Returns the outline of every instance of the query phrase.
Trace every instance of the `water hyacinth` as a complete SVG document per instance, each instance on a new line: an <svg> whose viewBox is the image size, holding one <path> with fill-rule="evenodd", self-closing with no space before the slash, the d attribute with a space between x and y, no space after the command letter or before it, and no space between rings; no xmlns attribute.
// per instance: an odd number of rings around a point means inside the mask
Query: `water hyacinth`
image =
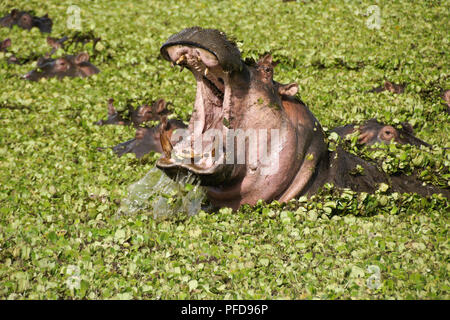
<svg viewBox="0 0 450 320"><path fill-rule="evenodd" d="M448 44L448 1L284 1L278 0L248 1L183 1L136 1L1 0L0 15L6 15L13 8L32 10L40 17L47 12L54 21L51 37L73 36L76 31L68 28L67 22L74 15L66 11L74 4L80 8L82 34L101 38L94 48L91 43L64 46L53 57L86 51L102 72L89 78L51 79L31 84L21 79L50 48L40 29L0 28L0 41L10 37L12 45L0 60L0 299L66 300L134 299L139 300L208 299L340 299L378 300L383 299L449 299L448 238L450 202L441 196L424 198L417 195L392 192L384 186L374 194L356 194L328 185L314 198L301 197L287 204L261 202L234 212L228 207L180 220L178 214L154 220L150 181L140 184L139 195L128 196L128 187L144 178L153 167L158 154L139 160L132 153L117 158L111 150L98 151L98 147L113 146L134 136L134 128L122 126L99 127L92 123L106 117L105 102L113 97L119 111L130 105L135 107L160 98L170 101L173 116L187 122L190 118L196 91L195 81L190 72L172 68L160 59L160 48L170 35L188 26L196 25L221 29L236 40L245 58L257 58L269 51L280 64L276 68L276 82L285 83L298 82L300 96L328 132L337 126L364 121L376 117L379 121L395 125L405 121L411 123L418 137L432 145L432 150L406 146L365 148L357 143L357 135L344 143L347 151L375 162L387 173L421 174L424 182L449 187L450 145L450 114L440 95L441 88L450 89ZM386 79L398 83L408 82L404 94L366 92L384 83ZM381 29L368 29L366 10L371 5L379 5L381 14ZM168 202L165 198L160 203L170 206L184 199L175 192ZM142 208L132 212L123 199ZM25 64L7 64L13 55ZM130 213L117 215L120 205ZM155 173L153 184L162 178Z"/></svg>
<svg viewBox="0 0 450 320"><path fill-rule="evenodd" d="M174 180L170 179L167 175L157 168L152 168L143 178L129 186L127 198L123 199L119 212L121 214L133 214L139 211L152 211L154 219L166 217L179 213L192 216L198 213L201 209L202 202L205 198L205 194L203 188L198 185L192 175L188 175L184 177L178 177Z"/></svg>

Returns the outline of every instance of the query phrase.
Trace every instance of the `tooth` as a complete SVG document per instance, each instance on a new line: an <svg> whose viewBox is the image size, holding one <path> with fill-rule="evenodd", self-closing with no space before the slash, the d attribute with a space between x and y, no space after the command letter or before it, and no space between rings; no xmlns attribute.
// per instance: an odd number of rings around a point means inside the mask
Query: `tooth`
<svg viewBox="0 0 450 320"><path fill-rule="evenodd" d="M182 55L176 62L176 64L180 64L182 62L186 59L185 55Z"/></svg>
<svg viewBox="0 0 450 320"><path fill-rule="evenodd" d="M204 72L204 75L207 76L207 75L209 71L209 70L207 67Z"/></svg>
<svg viewBox="0 0 450 320"><path fill-rule="evenodd" d="M171 65L172 68L173 66L174 68L175 64L172 60Z"/></svg>
<svg viewBox="0 0 450 320"><path fill-rule="evenodd" d="M219 146L219 142L218 140L214 138L213 145L212 153L212 157L215 158L216 156L216 150L218 150L217 152L221 151L220 150Z"/></svg>
<svg viewBox="0 0 450 320"><path fill-rule="evenodd" d="M198 154L196 155L193 150L190 151L187 151L183 153L179 154L178 153L178 157L186 159L194 159L195 157L199 157L203 156Z"/></svg>

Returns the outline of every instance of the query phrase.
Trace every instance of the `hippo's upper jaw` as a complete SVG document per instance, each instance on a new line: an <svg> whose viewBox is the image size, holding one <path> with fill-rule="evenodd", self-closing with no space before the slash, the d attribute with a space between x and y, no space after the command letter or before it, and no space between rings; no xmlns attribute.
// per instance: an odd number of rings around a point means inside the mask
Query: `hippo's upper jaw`
<svg viewBox="0 0 450 320"><path fill-rule="evenodd" d="M214 143L218 135L224 138L228 129L226 125L229 121L232 102L233 85L230 80L235 72L241 73L243 67L240 57L240 52L228 42L223 34L216 30L211 30L196 28L189 28L171 37L161 48L162 56L174 65L189 69L193 74L197 82L197 91L193 113L187 131L177 132L185 135L182 141L174 145L171 159L163 158L158 161L157 166L172 175L185 171L189 171L199 176L204 185L219 184L231 174L232 168L223 165L225 153L218 150Z"/></svg>

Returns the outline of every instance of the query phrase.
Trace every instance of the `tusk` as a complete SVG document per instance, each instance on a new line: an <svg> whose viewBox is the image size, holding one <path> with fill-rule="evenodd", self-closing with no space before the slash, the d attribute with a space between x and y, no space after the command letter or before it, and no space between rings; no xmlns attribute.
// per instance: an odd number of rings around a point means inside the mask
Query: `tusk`
<svg viewBox="0 0 450 320"><path fill-rule="evenodd" d="M209 71L209 70L207 67L204 72L204 75L207 76L207 75Z"/></svg>
<svg viewBox="0 0 450 320"><path fill-rule="evenodd" d="M200 154L196 154L195 155L194 150L191 149L190 151L186 150L184 150L180 153L177 153L176 156L180 158L189 159L193 159L197 157L201 157L204 155Z"/></svg>
<svg viewBox="0 0 450 320"><path fill-rule="evenodd" d="M176 62L176 64L180 64L182 62L186 59L185 55L182 55Z"/></svg>
<svg viewBox="0 0 450 320"><path fill-rule="evenodd" d="M220 152L219 143L219 141L218 140L214 138L214 144L211 154L214 159L216 157L216 150L218 150L217 152Z"/></svg>

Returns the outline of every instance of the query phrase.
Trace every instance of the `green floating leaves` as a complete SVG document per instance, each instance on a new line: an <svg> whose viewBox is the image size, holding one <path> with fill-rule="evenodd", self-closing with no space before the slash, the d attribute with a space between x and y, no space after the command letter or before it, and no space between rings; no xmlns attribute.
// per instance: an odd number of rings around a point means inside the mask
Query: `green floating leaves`
<svg viewBox="0 0 450 320"><path fill-rule="evenodd" d="M81 30L70 30L67 25L68 9L75 1L1 0L0 17L15 8L34 11L39 17L48 12L53 21L52 37L85 37L85 42L69 43L55 53L54 57L85 51L102 72L92 77L28 82L19 77L36 67L36 60L51 50L39 29L0 28L0 41L10 37L12 44L0 57L0 299L400 299L449 299L448 262L449 199L437 196L427 198L380 189L376 194L356 193L326 185L321 193L310 198L303 196L286 204L260 202L255 206L244 206L237 212L224 208L207 213L198 210L202 192L193 181L175 185L152 169L160 154L155 153L138 160L130 153L119 158L109 149L97 149L116 145L134 137L135 129L123 126L97 126L92 123L107 116L107 100L112 97L119 111L164 97L174 118L189 121L196 93L195 80L189 71L180 72L160 57L159 49L169 36L187 27L196 25L220 29L235 39L243 58L257 58L269 51L279 63L274 72L275 80L281 83L298 83L300 96L327 132L340 125L363 122L375 117L394 126L407 120L413 127L416 136L432 145L431 150L396 145L362 148L353 134L340 141L337 136L330 135L330 151L341 142L349 152L373 161L387 173L415 173L425 182L448 188L450 179L449 162L450 115L440 90L450 89L448 38L448 4L444 1L300 1L284 2L280 0L246 1L169 0L165 1L76 1L80 10ZM385 82L408 83L403 94L367 92ZM374 4L381 8L381 29L367 28L368 6ZM7 59L15 55L24 64L8 64ZM364 174L360 168L351 168L353 174Z"/></svg>

